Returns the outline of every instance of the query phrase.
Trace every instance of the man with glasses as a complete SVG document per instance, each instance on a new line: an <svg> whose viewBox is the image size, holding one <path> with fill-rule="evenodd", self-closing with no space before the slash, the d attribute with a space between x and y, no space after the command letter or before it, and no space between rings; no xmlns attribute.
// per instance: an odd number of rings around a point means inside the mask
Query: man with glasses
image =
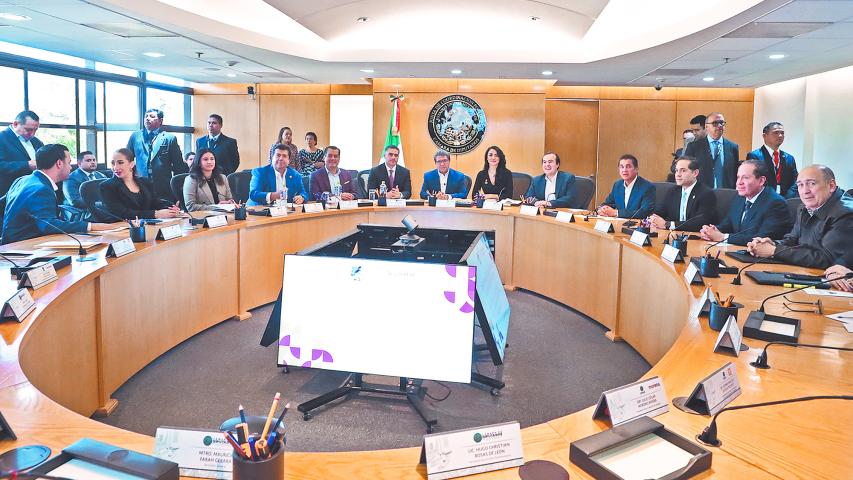
<svg viewBox="0 0 853 480"><path fill-rule="evenodd" d="M697 159L701 165L699 182L710 188L735 188L737 173L737 168L740 159L738 145L723 137L726 121L721 113L715 112L708 115L705 124L707 135L705 142L697 140L690 143L685 150L685 155Z"/></svg>
<svg viewBox="0 0 853 480"><path fill-rule="evenodd" d="M16 115L11 125L0 133L0 196L5 195L15 179L29 174L36 169L36 151L44 145L35 135L39 127L39 116L31 111L23 111Z"/></svg>
<svg viewBox="0 0 853 480"><path fill-rule="evenodd" d="M465 183L465 175L457 171L450 168L450 154L443 150L438 150L434 155L434 162L437 168L427 172L424 175L420 197L425 200L430 196L434 196L439 199L444 200L452 198L465 198L467 195L467 189Z"/></svg>

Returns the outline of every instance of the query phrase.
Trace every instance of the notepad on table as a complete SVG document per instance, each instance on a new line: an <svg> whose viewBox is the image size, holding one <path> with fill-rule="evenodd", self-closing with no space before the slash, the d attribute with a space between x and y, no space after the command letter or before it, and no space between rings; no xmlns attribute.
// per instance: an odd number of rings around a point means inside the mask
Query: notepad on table
<svg viewBox="0 0 853 480"><path fill-rule="evenodd" d="M649 433L630 441L592 456L590 458L625 480L640 480L660 478L687 466L694 456L690 453L654 433Z"/></svg>

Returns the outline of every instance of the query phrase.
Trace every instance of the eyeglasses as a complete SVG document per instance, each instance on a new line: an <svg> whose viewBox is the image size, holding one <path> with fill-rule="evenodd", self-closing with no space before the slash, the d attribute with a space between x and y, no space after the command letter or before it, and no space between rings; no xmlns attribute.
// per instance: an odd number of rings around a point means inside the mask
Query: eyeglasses
<svg viewBox="0 0 853 480"><path fill-rule="evenodd" d="M712 125L720 127L720 126L724 126L726 125L726 121L720 120L715 121L706 123L706 125Z"/></svg>
<svg viewBox="0 0 853 480"><path fill-rule="evenodd" d="M808 313L814 313L823 314L823 308L821 300L819 299L815 302L799 301L795 301L790 299L786 296L782 296L788 302L783 302L783 306L788 310L793 312ZM808 305L810 308L803 309L793 308L789 305Z"/></svg>

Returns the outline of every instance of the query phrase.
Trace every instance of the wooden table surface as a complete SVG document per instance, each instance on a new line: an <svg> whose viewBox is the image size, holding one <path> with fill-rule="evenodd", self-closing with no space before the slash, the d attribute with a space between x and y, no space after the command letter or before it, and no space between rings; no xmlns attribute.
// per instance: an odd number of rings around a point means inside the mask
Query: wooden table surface
<svg viewBox="0 0 853 480"><path fill-rule="evenodd" d="M445 209L424 207L368 208L271 218L253 216L217 229L185 228L183 238L154 242L155 228L149 227L147 243L136 243L137 251L121 258L105 258L105 247L89 253L98 259L61 268L58 280L33 292L37 309L22 321L0 323L0 409L20 440L0 442L0 451L35 443L47 445L56 452L83 436L147 453L153 451L153 438L115 428L87 418L95 413L109 413L117 405L111 394L133 375L164 352L206 328L232 318L247 318L249 310L274 300L281 286L283 256L353 229L360 223L397 225L409 213L424 227L496 230L496 262L505 285L533 291L570 306L607 327L609 338L626 341L654 366L645 376L661 376L669 399L690 394L697 382L730 360L736 366L743 393L732 405L810 395L853 395L853 363L850 352L778 346L769 350L770 370L758 370L749 365L766 342L744 339L750 350L736 357L712 352L717 333L690 313L705 287L688 285L682 275L686 264L661 260L663 234L646 248L631 244L615 222L617 234L599 233L579 215L573 224L542 216L522 216L515 207L499 212L467 208ZM853 424L853 404L839 401L819 401L727 412L717 421L722 447L713 449L712 469L698 478L853 478L850 429ZM286 453L286 479L394 479L427 477L416 447L381 451L322 453ZM568 461L569 443L607 428L607 424L592 420L592 407L522 430L525 460L546 459L564 466L574 478L591 478ZM802 319L801 342L853 347L853 338L839 323L817 314L787 312L779 298L768 301L766 312ZM765 297L781 291L780 287L761 286L744 276L743 286L730 285L731 275L705 281L724 296L731 294L744 306L739 317L740 326ZM708 424L709 417L690 415L674 409L655 418L690 440ZM853 309L851 299L822 297L826 315ZM28 248L47 240L64 240L60 235L6 245L1 250ZM757 265L752 269L812 273L819 271L780 265ZM12 296L17 284L8 274L0 280L0 296ZM478 478L519 478L516 468L474 476ZM689 241L689 254L700 255L707 242ZM817 298L798 291L791 298L813 301ZM126 232L100 237L107 242L127 236ZM742 265L725 256L729 265Z"/></svg>

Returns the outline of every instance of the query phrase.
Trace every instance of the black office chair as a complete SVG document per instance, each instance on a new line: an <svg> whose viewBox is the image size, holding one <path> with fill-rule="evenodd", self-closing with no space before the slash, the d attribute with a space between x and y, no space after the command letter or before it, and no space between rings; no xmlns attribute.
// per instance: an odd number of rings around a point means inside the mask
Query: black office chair
<svg viewBox="0 0 853 480"><path fill-rule="evenodd" d="M853 196L853 189L849 189L848 191L847 189L847 194Z"/></svg>
<svg viewBox="0 0 853 480"><path fill-rule="evenodd" d="M2 233L4 216L5 212L6 202L6 195L3 195L0 199L0 243L2 243Z"/></svg>
<svg viewBox="0 0 853 480"><path fill-rule="evenodd" d="M186 173L181 173L173 176L170 181L170 186L173 196L177 199L179 204L182 209L186 211L187 209L185 200L183 196L183 187L186 177L190 174Z"/></svg>
<svg viewBox="0 0 853 480"><path fill-rule="evenodd" d="M227 177L232 196L236 202L245 203L249 198L249 191L251 179L251 169L250 169L230 174Z"/></svg>
<svg viewBox="0 0 853 480"><path fill-rule="evenodd" d="M594 195L596 186L594 181L591 177L581 176L576 176L575 189L576 187L576 198L573 205L570 205L570 208L589 209L590 203Z"/></svg>
<svg viewBox="0 0 853 480"><path fill-rule="evenodd" d="M360 187L364 193L364 198L369 198L369 193L367 188L369 175L371 170L367 169L368 170L362 170L358 172L358 179Z"/></svg>
<svg viewBox="0 0 853 480"><path fill-rule="evenodd" d="M302 182L304 187L304 191L305 191L307 196L310 196L310 176L303 175L302 178Z"/></svg>
<svg viewBox="0 0 853 480"><path fill-rule="evenodd" d="M352 180L355 184L356 194L359 198L366 198L366 191L363 191L361 183L359 177L359 172L356 170L347 170L349 173Z"/></svg>
<svg viewBox="0 0 853 480"><path fill-rule="evenodd" d="M737 190L733 189L718 188L713 190L716 197L717 205L716 217L715 221L720 221L725 218L732 203L738 195Z"/></svg>
<svg viewBox="0 0 853 480"><path fill-rule="evenodd" d="M653 184L656 188L656 209L663 205L666 197L670 190L674 188L680 188L677 184L666 182L653 182Z"/></svg>
<svg viewBox="0 0 853 480"><path fill-rule="evenodd" d="M796 220L799 209L803 204L799 197L794 198L786 199L786 202L788 209L790 215L793 220Z"/></svg>
<svg viewBox="0 0 853 480"><path fill-rule="evenodd" d="M116 221L114 217L106 213L106 209L103 204L99 186L107 179L95 179L83 182L80 186L80 192L81 198L86 206L86 208L91 214L94 221L108 223Z"/></svg>
<svg viewBox="0 0 853 480"><path fill-rule="evenodd" d="M517 198L522 195L526 193L532 181L532 176L526 173L518 172L512 172L513 190L514 196Z"/></svg>
<svg viewBox="0 0 853 480"><path fill-rule="evenodd" d="M472 186L472 180L469 176L465 175L464 174L465 194L463 198L467 198L469 194L470 190Z"/></svg>

